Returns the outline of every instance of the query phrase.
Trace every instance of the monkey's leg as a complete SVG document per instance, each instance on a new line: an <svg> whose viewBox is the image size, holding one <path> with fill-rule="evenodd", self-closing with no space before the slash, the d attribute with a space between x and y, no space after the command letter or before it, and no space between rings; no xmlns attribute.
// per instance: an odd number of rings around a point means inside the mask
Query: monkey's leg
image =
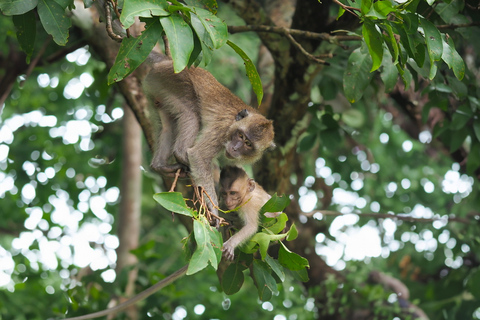
<svg viewBox="0 0 480 320"><path fill-rule="evenodd" d="M183 112L178 115L177 122L177 130L178 134L176 135L173 150L173 154L177 161L178 162L185 165L185 166L189 166L189 161L187 152L188 148L193 146L200 130L200 122L199 115L192 110L195 106L184 105Z"/></svg>
<svg viewBox="0 0 480 320"><path fill-rule="evenodd" d="M209 134L203 134L199 138L195 145L187 150L191 173L193 179L196 185L203 187L212 200L211 203L207 196L207 204L210 211L216 215L218 215L218 200L215 188L213 173L213 160L220 150L222 145L216 145L215 142L205 137Z"/></svg>
<svg viewBox="0 0 480 320"><path fill-rule="evenodd" d="M168 164L168 160L172 154L172 148L174 137L174 120L164 111L157 109L161 119L162 127L161 132L157 138L153 158L151 164L151 168L165 176L174 177L177 170L181 169L182 171L180 175L182 177L186 176L187 169L184 165L176 163L177 164Z"/></svg>

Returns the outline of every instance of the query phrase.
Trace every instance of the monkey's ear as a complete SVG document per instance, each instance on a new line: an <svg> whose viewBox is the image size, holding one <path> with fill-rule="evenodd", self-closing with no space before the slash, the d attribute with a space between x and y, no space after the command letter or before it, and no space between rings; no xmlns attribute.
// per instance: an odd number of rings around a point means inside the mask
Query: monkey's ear
<svg viewBox="0 0 480 320"><path fill-rule="evenodd" d="M236 121L242 120L243 119L249 114L247 109L244 109L242 110L236 115L235 120Z"/></svg>
<svg viewBox="0 0 480 320"><path fill-rule="evenodd" d="M255 190L256 184L254 180L255 179L248 179L248 190L249 192L253 192Z"/></svg>
<svg viewBox="0 0 480 320"><path fill-rule="evenodd" d="M272 151L273 150L277 147L275 143L273 142L271 142L270 146L268 148L269 151Z"/></svg>

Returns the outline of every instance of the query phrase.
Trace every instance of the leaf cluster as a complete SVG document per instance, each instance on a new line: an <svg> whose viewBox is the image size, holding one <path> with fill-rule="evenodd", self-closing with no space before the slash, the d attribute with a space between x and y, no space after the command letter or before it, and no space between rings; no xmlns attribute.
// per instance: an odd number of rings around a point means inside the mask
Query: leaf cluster
<svg viewBox="0 0 480 320"><path fill-rule="evenodd" d="M241 249L241 253L232 264L228 266L221 278L221 286L224 292L229 295L237 293L244 284L244 270L251 269L251 275L258 290L259 298L264 301L270 300L273 294L278 294L277 284L285 281L285 272L289 271L297 280L308 281L307 269L309 265L308 260L289 250L282 240L292 241L297 237L298 232L294 224L290 226L289 230L284 232L288 219L287 214L283 213L275 218L264 218L261 231L255 234ZM187 248L195 247L190 258L187 275L195 274L210 265L216 270L221 260L222 253L221 249L223 241L221 233L210 225L202 210L198 211L188 207L181 193L175 192L163 192L154 195L154 199L162 206L169 211L193 218L193 230L186 240ZM262 208L260 212L281 212L289 204L289 200L286 196L280 197L274 195ZM280 244L277 260L266 253L270 245L277 242ZM256 254L258 250L260 254L260 259Z"/></svg>

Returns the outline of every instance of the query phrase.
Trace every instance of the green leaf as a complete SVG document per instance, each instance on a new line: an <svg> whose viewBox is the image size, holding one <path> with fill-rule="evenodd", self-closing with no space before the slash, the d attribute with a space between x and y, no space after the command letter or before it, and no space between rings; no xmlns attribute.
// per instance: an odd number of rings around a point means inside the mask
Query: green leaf
<svg viewBox="0 0 480 320"><path fill-rule="evenodd" d="M473 112L469 106L467 105L461 105L455 112L452 116L452 120L450 124L450 129L454 130L458 130L464 127L467 123L473 116Z"/></svg>
<svg viewBox="0 0 480 320"><path fill-rule="evenodd" d="M167 10L168 5L166 0L130 0L128 1L124 1L124 6L121 13L120 17L120 21L124 28L129 28L135 21L135 16L141 17L164 16L168 16L171 14ZM160 34L156 35L160 37Z"/></svg>
<svg viewBox="0 0 480 320"><path fill-rule="evenodd" d="M192 29L184 20L181 15L177 13L173 13L172 15L165 17L161 17L160 21L164 29L170 45L170 51L173 59L174 71L177 73L183 70L188 64L192 52L194 48L194 42Z"/></svg>
<svg viewBox="0 0 480 320"><path fill-rule="evenodd" d="M208 266L210 253L209 255L209 249L205 246L199 246L201 247L197 247L195 251L190 260L187 271L186 275L191 275L196 273L202 270Z"/></svg>
<svg viewBox="0 0 480 320"><path fill-rule="evenodd" d="M461 147L468 135L468 129L464 127L454 132L450 132L450 137L449 135L450 143L450 152L453 152L457 150Z"/></svg>
<svg viewBox="0 0 480 320"><path fill-rule="evenodd" d="M372 0L362 0L361 3L361 8L360 6L361 12L364 16L365 15L369 12L372 6Z"/></svg>
<svg viewBox="0 0 480 320"><path fill-rule="evenodd" d="M472 273L468 276L466 286L469 292L478 300L480 300L480 268L477 268L470 272Z"/></svg>
<svg viewBox="0 0 480 320"><path fill-rule="evenodd" d="M212 257L211 256L210 262L211 260L212 265L216 270L218 265L220 261L222 256L222 252L221 250L223 245L223 241L221 233L215 228L211 227L207 221L206 220L207 226L207 230L211 247L213 251L212 251L216 258Z"/></svg>
<svg viewBox="0 0 480 320"><path fill-rule="evenodd" d="M289 205L291 200L286 196L285 195L279 196L275 193L263 206L260 211L261 216L262 215L267 212L281 212Z"/></svg>
<svg viewBox="0 0 480 320"><path fill-rule="evenodd" d="M480 118L479 120L478 118L474 120L473 127L475 134L476 137L479 142L480 140Z"/></svg>
<svg viewBox="0 0 480 320"><path fill-rule="evenodd" d="M442 58L443 50L443 46L441 34L434 24L423 18L420 18L420 22L422 27L423 27L425 40L427 47L431 65L430 74L429 79L433 79L436 73L437 68L434 62L438 61Z"/></svg>
<svg viewBox="0 0 480 320"><path fill-rule="evenodd" d="M160 193L156 193L153 197L158 203L166 209L173 212L184 215L188 216L193 217L193 210L187 207L184 199L182 194L178 192L164 192Z"/></svg>
<svg viewBox="0 0 480 320"><path fill-rule="evenodd" d="M25 13L21 15L14 15L12 18L14 24L16 28L16 32L17 38L22 49L27 55L28 62L33 53L36 35L36 23L35 14L33 10Z"/></svg>
<svg viewBox="0 0 480 320"><path fill-rule="evenodd" d="M191 16L191 23L194 30L200 42L202 50L202 60L205 66L210 63L212 57L212 53L214 49L214 45L210 36L202 23L197 15L193 14Z"/></svg>
<svg viewBox="0 0 480 320"><path fill-rule="evenodd" d="M374 3L373 5L376 11L386 17L389 13L394 12L396 11L394 7L393 9L392 2L388 0L382 0Z"/></svg>
<svg viewBox="0 0 480 320"><path fill-rule="evenodd" d="M111 84L122 80L136 69L140 64L144 62L156 44L162 31L162 28L158 20L155 19L153 23L148 23L145 27L145 29L139 37L132 37L123 39L114 64L110 70L108 76L108 83Z"/></svg>
<svg viewBox="0 0 480 320"><path fill-rule="evenodd" d="M197 7L206 9L214 14L216 14L217 13L218 5L216 0L186 0L185 3L186 3L191 7Z"/></svg>
<svg viewBox="0 0 480 320"><path fill-rule="evenodd" d="M315 145L318 139L318 135L315 131L315 133L311 133L305 132L300 139L300 141L298 144L298 152L307 152L311 150Z"/></svg>
<svg viewBox="0 0 480 320"><path fill-rule="evenodd" d="M387 45L387 47L391 56L389 58L394 60L392 64L396 64L398 63L399 55L399 46L391 25L387 24L385 24L381 26L384 28L382 29L386 30L388 36L384 36L385 42ZM383 63L385 63L385 54L383 58Z"/></svg>
<svg viewBox="0 0 480 320"><path fill-rule="evenodd" d="M299 280L297 281L305 282L309 281L309 278L307 269L303 268L304 269L296 270L289 270L294 279Z"/></svg>
<svg viewBox="0 0 480 320"><path fill-rule="evenodd" d="M274 218L276 219L274 223L264 227L274 234L277 234L281 232L285 229L286 225L287 220L288 222L288 217L285 213L281 213L278 217Z"/></svg>
<svg viewBox="0 0 480 320"><path fill-rule="evenodd" d="M277 275L281 282L284 282L285 280L285 274L283 268L279 262L275 259L267 255L265 259L265 262L269 265L273 272Z"/></svg>
<svg viewBox="0 0 480 320"><path fill-rule="evenodd" d="M369 20L365 20L362 28L362 32L365 42L366 43L373 62L370 72L377 70L381 65L383 57L383 43L384 41L382 36L377 30L374 23Z"/></svg>
<svg viewBox="0 0 480 320"><path fill-rule="evenodd" d="M278 261L279 261L281 265L288 269L293 270L300 270L310 266L309 265L308 260L295 253L290 251L281 241L280 243L281 245L279 249Z"/></svg>
<svg viewBox="0 0 480 320"><path fill-rule="evenodd" d="M69 34L68 30L71 25L71 20L65 14L65 10L57 2L50 0L39 0L37 10L40 20L45 30L48 34L52 35L54 41L59 45L63 46L67 43Z"/></svg>
<svg viewBox="0 0 480 320"><path fill-rule="evenodd" d="M198 16L198 18L203 25L205 29L210 37L213 43L215 50L221 47L227 42L228 38L228 31L226 23L220 19L211 12L207 10L199 8L193 7L191 9L193 14Z"/></svg>
<svg viewBox="0 0 480 320"><path fill-rule="evenodd" d="M194 230L194 234L195 240L197 244L197 248L191 258L189 264L187 271L187 275L190 275L204 269L208 264L211 258L211 249L210 238L208 234L207 228L204 223L203 223L195 219L193 224Z"/></svg>
<svg viewBox="0 0 480 320"><path fill-rule="evenodd" d="M222 277L222 284L221 282L222 289L227 295L231 295L237 293L241 288L244 282L244 276L243 271L248 268L242 264L239 263L229 264Z"/></svg>
<svg viewBox="0 0 480 320"><path fill-rule="evenodd" d="M462 80L464 76L465 72L465 64L462 58L458 53L455 48L453 40L449 35L443 35L442 41L443 47L442 60L452 69L457 79Z"/></svg>
<svg viewBox="0 0 480 320"><path fill-rule="evenodd" d="M277 285L275 280L271 274L268 266L265 262L258 260L254 260L253 265L253 273L255 278L259 296L260 300L265 301L271 300L272 294L277 294L278 290Z"/></svg>
<svg viewBox="0 0 480 320"><path fill-rule="evenodd" d="M23 0L19 1L9 0L3 0L1 1L0 2L0 11L2 11L5 15L9 16L20 15L26 13L30 11L36 7L38 3L38 0Z"/></svg>
<svg viewBox="0 0 480 320"><path fill-rule="evenodd" d="M271 241L276 241L284 239L287 235L285 234L268 234L263 232L259 232L254 235L250 240L245 247L245 248L246 249L242 251L249 253L254 253L252 252L255 247L255 245L251 245L256 243L259 245L259 249L262 259L266 259L265 258L267 254L267 251Z"/></svg>
<svg viewBox="0 0 480 320"><path fill-rule="evenodd" d="M372 59L370 55L362 52L360 48L355 49L349 57L347 67L344 74L343 82L344 92L347 99L352 103L356 102L362 97L364 92L366 88L369 84L373 76L373 75L370 71L372 64Z"/></svg>
<svg viewBox="0 0 480 320"><path fill-rule="evenodd" d="M468 155L466 168L467 170L467 174L471 175L473 176L475 172L480 166L480 142L473 140L471 144L470 151Z"/></svg>
<svg viewBox="0 0 480 320"><path fill-rule="evenodd" d="M287 234L288 234L286 240L289 241L295 240L298 236L298 231L295 225L296 224L292 224Z"/></svg>
<svg viewBox="0 0 480 320"><path fill-rule="evenodd" d="M243 50L232 42L228 40L227 43L244 61L246 69L247 75L252 85L253 90L257 97L257 102L260 106L263 98L263 88L260 77L257 70L255 66L251 60Z"/></svg>

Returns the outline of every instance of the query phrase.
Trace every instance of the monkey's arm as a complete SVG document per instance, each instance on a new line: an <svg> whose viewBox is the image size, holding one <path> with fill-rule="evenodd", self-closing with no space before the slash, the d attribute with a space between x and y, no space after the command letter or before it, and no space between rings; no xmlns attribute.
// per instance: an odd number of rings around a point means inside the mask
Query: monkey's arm
<svg viewBox="0 0 480 320"><path fill-rule="evenodd" d="M234 260L234 251L236 247L242 244L255 234L259 226L258 211L251 208L244 210L240 209L240 216L246 225L242 228L228 240L223 244L223 248L224 256L229 260ZM248 202L247 204L244 206L248 206Z"/></svg>
<svg viewBox="0 0 480 320"><path fill-rule="evenodd" d="M163 279L152 286L141 292L124 302L112 308L107 309L97 312L77 317L70 318L66 318L63 320L83 320L92 319L104 316L121 311L138 302L144 299L168 285L184 275L185 275L188 267L188 263L187 265L178 270L164 279Z"/></svg>

